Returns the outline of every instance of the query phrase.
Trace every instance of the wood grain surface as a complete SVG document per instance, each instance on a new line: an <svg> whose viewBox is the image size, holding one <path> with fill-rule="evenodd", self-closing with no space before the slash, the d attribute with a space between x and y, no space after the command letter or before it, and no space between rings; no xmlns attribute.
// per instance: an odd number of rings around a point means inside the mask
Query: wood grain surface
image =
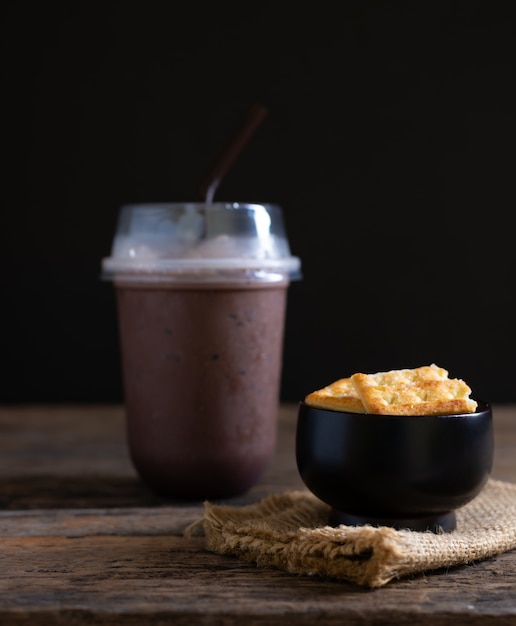
<svg viewBox="0 0 516 626"><path fill-rule="evenodd" d="M350 584L258 568L237 558L217 556L205 550L202 536L184 537L184 530L203 515L203 502L179 502L153 495L141 484L132 466L126 450L123 408L116 406L0 407L0 624L67 624L218 624L293 624L478 625L516 625L516 550L485 561L396 581L373 591ZM280 410L278 451L274 462L261 483L244 496L225 501L236 506L257 501L269 493L303 488L295 467L294 448L296 406L283 406ZM494 407L495 435L494 478L516 482L516 406Z"/></svg>

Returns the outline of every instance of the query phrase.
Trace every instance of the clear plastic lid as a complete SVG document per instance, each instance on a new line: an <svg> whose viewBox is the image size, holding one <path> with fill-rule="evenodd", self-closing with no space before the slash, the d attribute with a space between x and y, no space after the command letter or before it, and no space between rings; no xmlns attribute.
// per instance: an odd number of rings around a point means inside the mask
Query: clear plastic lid
<svg viewBox="0 0 516 626"><path fill-rule="evenodd" d="M263 281L296 280L301 278L299 258L292 256L285 230L282 210L279 206L270 204L232 203L217 202L212 204L194 203L173 203L128 205L121 208L110 255L102 260L102 277L107 280L145 282L186 280L200 282L219 280L256 280Z"/></svg>

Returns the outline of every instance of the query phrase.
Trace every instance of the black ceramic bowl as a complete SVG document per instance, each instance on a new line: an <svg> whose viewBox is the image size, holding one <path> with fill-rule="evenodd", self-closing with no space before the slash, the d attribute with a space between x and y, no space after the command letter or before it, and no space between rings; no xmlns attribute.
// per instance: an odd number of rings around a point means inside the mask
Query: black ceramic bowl
<svg viewBox="0 0 516 626"><path fill-rule="evenodd" d="M393 416L349 413L315 408L301 402L299 406L296 439L296 461L301 478L311 492L331 507L328 523L332 525L379 525L437 532L450 532L456 528L455 510L473 500L485 484L491 471L494 445L491 406L479 401L476 413L438 416Z"/></svg>

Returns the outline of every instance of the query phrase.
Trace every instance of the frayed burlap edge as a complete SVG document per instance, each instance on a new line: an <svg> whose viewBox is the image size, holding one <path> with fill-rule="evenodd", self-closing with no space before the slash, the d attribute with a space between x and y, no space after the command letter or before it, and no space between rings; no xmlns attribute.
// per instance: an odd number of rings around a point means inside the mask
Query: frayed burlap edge
<svg viewBox="0 0 516 626"><path fill-rule="evenodd" d="M240 507L213 505L206 501L204 517L186 530L185 534L190 535L200 530L204 532L207 549L216 553L241 557L262 567L276 567L297 574L314 575L342 580L373 588L383 586L392 579L436 569L469 563L490 557L516 547L516 484L493 480L489 480L482 492L470 503L457 511L457 530L446 534L438 534L369 526L358 527L342 526L336 528L327 526L328 507L308 492L298 491L270 495L257 504Z"/></svg>

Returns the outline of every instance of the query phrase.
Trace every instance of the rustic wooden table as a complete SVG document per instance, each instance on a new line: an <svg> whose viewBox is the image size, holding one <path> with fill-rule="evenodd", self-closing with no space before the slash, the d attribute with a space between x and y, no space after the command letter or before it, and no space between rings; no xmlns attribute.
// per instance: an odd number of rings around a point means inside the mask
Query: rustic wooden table
<svg viewBox="0 0 516 626"><path fill-rule="evenodd" d="M203 514L203 503L175 502L153 495L139 482L126 451L123 407L95 406L0 407L0 624L62 625L93 624L238 624L294 624L471 625L516 625L516 549L482 562L392 582L374 591L341 582L291 575L282 571L261 569L233 557L224 557L205 551L202 537L185 538L182 531ZM236 505L254 502L272 492L303 488L295 467L294 446L296 406L280 407L279 445L275 461L263 481L246 495L226 502ZM494 406L496 456L492 477L516 483L516 406Z"/></svg>

